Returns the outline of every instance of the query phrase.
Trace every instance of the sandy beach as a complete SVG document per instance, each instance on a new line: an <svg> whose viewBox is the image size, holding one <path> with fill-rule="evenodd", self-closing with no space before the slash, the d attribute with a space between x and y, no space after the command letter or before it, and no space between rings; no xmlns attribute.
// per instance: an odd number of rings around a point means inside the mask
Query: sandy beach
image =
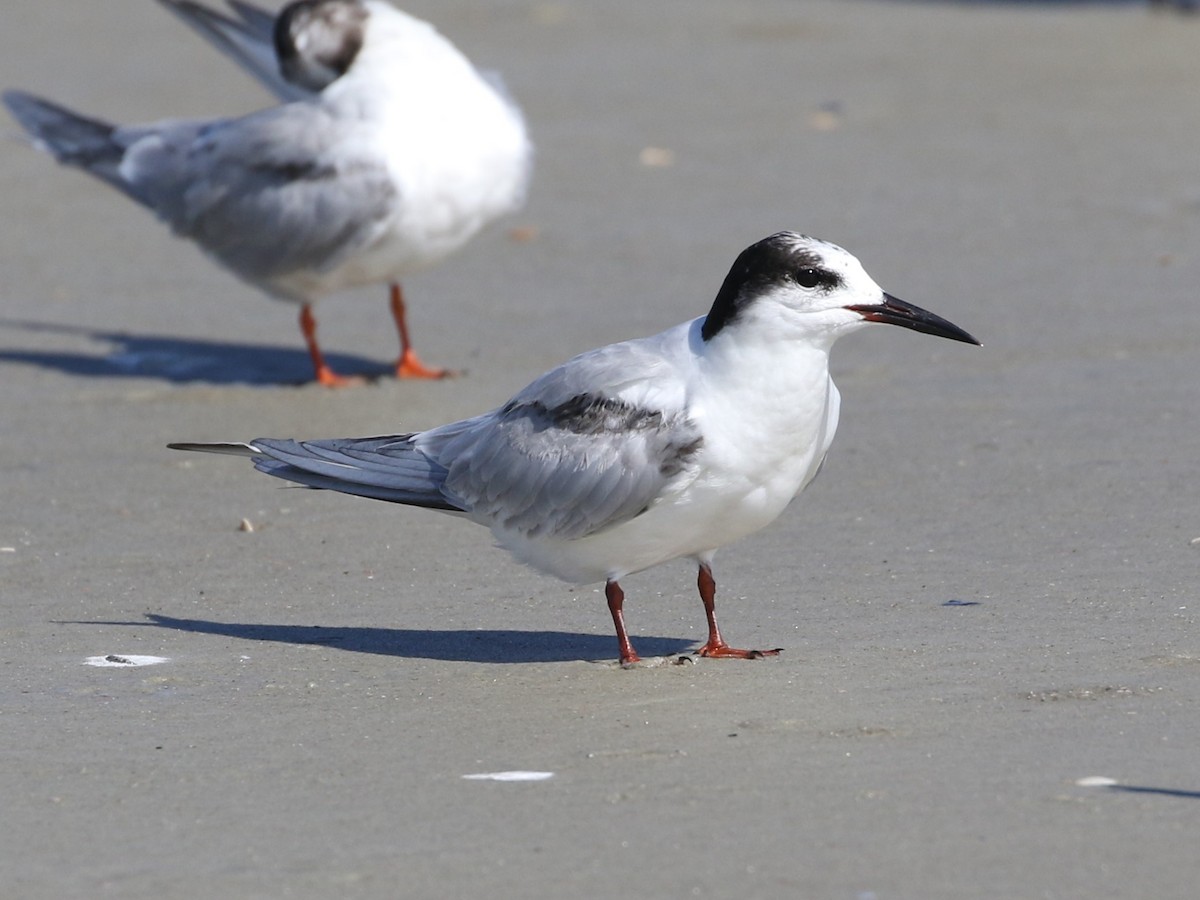
<svg viewBox="0 0 1200 900"><path fill-rule="evenodd" d="M433 22L481 67L498 69L525 111L538 154L529 205L444 265L406 281L416 343L427 363L468 369L466 378L332 391L313 386L293 310L236 281L115 191L32 150L5 116L0 154L0 596L1 894L7 898L395 898L788 897L857 900L1194 898L1200 748L1200 20L1123 3L923 3L892 0L715 0L496 2L418 0L404 8ZM973 332L982 349L884 327L846 338L833 353L843 421L823 473L775 525L717 554L718 612L731 643L786 648L777 660L708 661L621 671L600 586L571 587L516 565L477 525L419 510L282 486L241 460L171 453L168 441L362 435L419 429L487 410L569 355L703 315L738 251L786 227L846 246L884 288ZM10 8L0 40L0 82L118 122L242 113L271 103L264 91L152 1L43 0ZM691 564L676 561L625 580L630 631L642 654L680 655L705 639ZM395 342L382 287L331 298L318 307L325 349L340 368L386 367ZM553 774L526 782L463 778L513 770Z"/></svg>

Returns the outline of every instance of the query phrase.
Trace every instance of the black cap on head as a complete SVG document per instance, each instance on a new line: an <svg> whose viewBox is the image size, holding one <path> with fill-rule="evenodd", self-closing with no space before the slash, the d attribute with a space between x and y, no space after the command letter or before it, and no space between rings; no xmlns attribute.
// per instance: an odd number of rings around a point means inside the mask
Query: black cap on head
<svg viewBox="0 0 1200 900"><path fill-rule="evenodd" d="M841 282L840 276L822 268L823 262L821 255L810 247L812 240L796 233L784 231L765 238L748 247L738 256L725 279L703 324L701 334L705 341L709 340L738 317L747 305L769 288L783 284L801 271L810 272L814 281L833 288Z"/></svg>

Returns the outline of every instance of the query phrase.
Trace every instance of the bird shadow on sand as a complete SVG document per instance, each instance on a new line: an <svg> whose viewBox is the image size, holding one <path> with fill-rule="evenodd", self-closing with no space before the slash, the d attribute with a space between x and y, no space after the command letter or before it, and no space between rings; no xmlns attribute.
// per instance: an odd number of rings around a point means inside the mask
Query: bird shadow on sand
<svg viewBox="0 0 1200 900"><path fill-rule="evenodd" d="M86 338L109 345L94 354L61 350L0 349L0 361L52 369L69 375L96 378L155 378L174 383L203 383L215 385L297 385L312 382L313 366L307 350L301 346L289 348L272 345L203 340L162 335L138 335L123 331L110 331L59 324L0 318L0 329L30 333L52 333ZM369 378L383 377L392 371L389 365L359 356L327 353L327 361L335 371L348 374L362 374Z"/></svg>
<svg viewBox="0 0 1200 900"><path fill-rule="evenodd" d="M1003 6L1030 7L1037 6L1056 7L1073 6L1078 7L1095 6L1099 7L1110 6L1175 6L1187 9L1192 5L1192 0L951 0L958 6ZM946 3L946 0L908 0L918 4Z"/></svg>
<svg viewBox="0 0 1200 900"><path fill-rule="evenodd" d="M483 629L461 629L457 630L310 626L241 623L177 618L158 614L147 614L147 622L77 622L71 624L88 624L154 626L188 632L226 636L244 640L325 646L349 652L378 654L409 658L482 663L537 663L616 659L617 644L614 636L551 631L530 631ZM661 637L634 636L635 645L643 656L667 656L685 653L695 647L695 641Z"/></svg>

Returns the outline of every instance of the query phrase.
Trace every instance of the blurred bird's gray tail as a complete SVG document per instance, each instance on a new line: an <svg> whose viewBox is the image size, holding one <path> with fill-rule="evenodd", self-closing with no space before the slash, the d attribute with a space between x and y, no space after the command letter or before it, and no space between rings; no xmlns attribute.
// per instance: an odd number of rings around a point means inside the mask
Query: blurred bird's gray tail
<svg viewBox="0 0 1200 900"><path fill-rule="evenodd" d="M118 172L125 148L114 139L115 126L101 120L84 117L64 107L20 91L5 91L2 96L4 103L14 117L30 135L39 148L51 154L60 163L81 168L127 194L131 191Z"/></svg>

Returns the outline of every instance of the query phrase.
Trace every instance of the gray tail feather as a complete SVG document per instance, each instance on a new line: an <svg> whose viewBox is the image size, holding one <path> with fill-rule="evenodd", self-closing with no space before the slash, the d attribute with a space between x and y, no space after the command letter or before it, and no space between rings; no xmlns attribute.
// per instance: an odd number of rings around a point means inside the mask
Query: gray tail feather
<svg viewBox="0 0 1200 900"><path fill-rule="evenodd" d="M41 148L52 155L61 163L81 168L128 194L129 187L117 171L126 149L113 139L115 126L104 121L81 116L66 108L21 91L5 91L1 97L11 113Z"/></svg>
<svg viewBox="0 0 1200 900"><path fill-rule="evenodd" d="M358 439L338 439L323 441L298 441L257 438L250 443L261 452L255 459L255 467L265 473L311 487L336 491L391 502L455 512L464 511L448 499L442 491L446 470L411 444L412 434Z"/></svg>
<svg viewBox="0 0 1200 900"><path fill-rule="evenodd" d="M272 459L259 457L255 461L255 467L263 473L315 489L332 490L341 493L405 505L451 512L464 512L459 507L450 503L438 491L417 491L358 483L343 477L333 477Z"/></svg>
<svg viewBox="0 0 1200 900"><path fill-rule="evenodd" d="M223 454L249 458L253 458L262 452L250 444L235 442L207 443L188 442L174 442L167 445L168 449Z"/></svg>
<svg viewBox="0 0 1200 900"><path fill-rule="evenodd" d="M184 442L167 444L170 449L218 453L252 458L257 469L272 476L306 486L391 502L452 512L465 512L441 491L447 470L410 444L411 434L381 437L300 442L259 437L248 443L198 443Z"/></svg>

